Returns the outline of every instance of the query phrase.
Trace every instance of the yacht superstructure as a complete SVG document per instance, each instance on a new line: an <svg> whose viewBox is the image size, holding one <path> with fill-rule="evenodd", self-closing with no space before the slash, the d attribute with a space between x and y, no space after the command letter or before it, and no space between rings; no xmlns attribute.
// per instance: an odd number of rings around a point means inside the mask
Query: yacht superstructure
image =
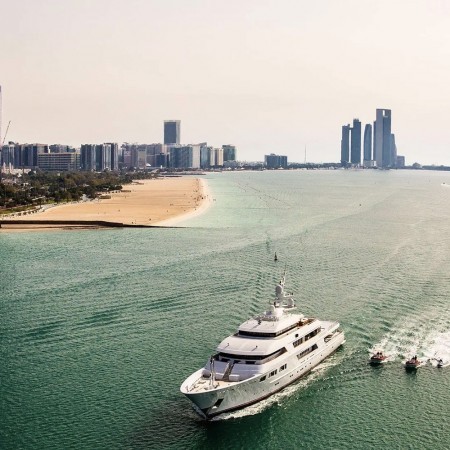
<svg viewBox="0 0 450 450"><path fill-rule="evenodd" d="M314 318L308 318L301 314L291 312L295 307L293 295L285 293L285 273L275 289L275 299L267 310L241 324L235 334L229 336L218 345L216 354L212 355L203 368L195 372L184 381L180 389L197 407L207 419L224 412L238 409L266 398L302 377L326 358L345 342L344 334L339 328L339 322L324 321Z"/></svg>

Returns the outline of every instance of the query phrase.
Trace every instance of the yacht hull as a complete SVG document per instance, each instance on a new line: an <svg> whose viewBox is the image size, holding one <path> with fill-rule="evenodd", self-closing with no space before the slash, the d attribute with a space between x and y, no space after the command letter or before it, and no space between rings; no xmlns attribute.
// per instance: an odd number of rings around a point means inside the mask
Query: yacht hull
<svg viewBox="0 0 450 450"><path fill-rule="evenodd" d="M344 333L338 332L329 341L320 343L317 349L299 360L296 354L291 354L285 358L278 360L277 366L287 365L286 369L278 372L276 376L268 377L268 375L275 367L271 365L266 372L243 381L229 383L224 387L219 387L209 380L205 380L203 391L190 391L190 387L202 377L203 368L196 372L187 378L179 390L197 406L203 416L208 419L223 413L237 410L255 403L267 398L298 380L314 368L339 348L345 342Z"/></svg>

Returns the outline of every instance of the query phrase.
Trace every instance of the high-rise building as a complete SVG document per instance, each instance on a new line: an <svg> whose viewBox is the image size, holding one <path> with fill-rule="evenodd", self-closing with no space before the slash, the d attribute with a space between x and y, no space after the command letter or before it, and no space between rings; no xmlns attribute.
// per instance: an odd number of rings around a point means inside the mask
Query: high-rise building
<svg viewBox="0 0 450 450"><path fill-rule="evenodd" d="M231 161L236 161L236 147L232 145L224 145L222 146L223 150L223 158L224 162Z"/></svg>
<svg viewBox="0 0 450 450"><path fill-rule="evenodd" d="M372 125L370 124L366 124L365 127L364 131L363 148L364 158L363 156L364 166L369 165L369 163L372 159Z"/></svg>
<svg viewBox="0 0 450 450"><path fill-rule="evenodd" d="M383 168L393 166L394 162L392 159L391 142L391 110L383 109L376 109L376 120L374 124L374 158L376 161L378 167Z"/></svg>
<svg viewBox="0 0 450 450"><path fill-rule="evenodd" d="M214 149L215 155L215 165L220 167L224 165L223 163L224 163L223 149L221 148L216 148Z"/></svg>
<svg viewBox="0 0 450 450"><path fill-rule="evenodd" d="M165 121L164 122L164 144L180 144L180 120L167 120Z"/></svg>
<svg viewBox="0 0 450 450"><path fill-rule="evenodd" d="M111 169L111 144L100 144L95 146L96 158L96 171L100 172Z"/></svg>
<svg viewBox="0 0 450 450"><path fill-rule="evenodd" d="M153 143L155 144L150 144L146 145L147 160L147 164L148 164L153 167L159 166L156 163L157 156L161 154L161 153L165 153L166 150L164 145L160 143Z"/></svg>
<svg viewBox="0 0 450 450"><path fill-rule="evenodd" d="M287 168L288 163L287 160L287 156L273 154L273 153L269 155L265 155L265 166L270 169Z"/></svg>
<svg viewBox="0 0 450 450"><path fill-rule="evenodd" d="M395 135L391 133L391 143L390 148L391 152L390 159L390 165L396 167L397 165L397 149L395 141Z"/></svg>
<svg viewBox="0 0 450 450"><path fill-rule="evenodd" d="M2 146L1 151L1 157L0 162L1 166L5 165L5 168L11 166L12 168L15 166L14 157L14 150L15 146L13 143L9 143Z"/></svg>
<svg viewBox="0 0 450 450"><path fill-rule="evenodd" d="M96 144L82 144L80 151L80 160L81 170L86 171L96 171Z"/></svg>
<svg viewBox="0 0 450 450"><path fill-rule="evenodd" d="M396 159L396 167L399 168L404 168L405 166L405 157L400 155L398 155Z"/></svg>
<svg viewBox="0 0 450 450"><path fill-rule="evenodd" d="M49 153L49 146L45 144L16 144L14 151L14 164L16 168L36 168L38 165L38 154Z"/></svg>
<svg viewBox="0 0 450 450"><path fill-rule="evenodd" d="M119 169L119 150L118 143L108 143L106 144L110 146L110 170L114 171L118 171Z"/></svg>
<svg viewBox="0 0 450 450"><path fill-rule="evenodd" d="M345 165L349 163L350 141L350 124L342 126L341 150L341 165Z"/></svg>
<svg viewBox="0 0 450 450"><path fill-rule="evenodd" d="M169 164L169 168L190 169L196 169L200 168L200 156L201 146L198 144L194 145L178 146L168 146Z"/></svg>
<svg viewBox="0 0 450 450"><path fill-rule="evenodd" d="M77 153L73 152L61 152L59 153L42 153L37 155L37 164L38 168L44 171L74 171L78 169L77 164Z"/></svg>
<svg viewBox="0 0 450 450"><path fill-rule="evenodd" d="M357 165L361 165L361 122L357 119L353 119L353 126L351 130L351 163Z"/></svg>

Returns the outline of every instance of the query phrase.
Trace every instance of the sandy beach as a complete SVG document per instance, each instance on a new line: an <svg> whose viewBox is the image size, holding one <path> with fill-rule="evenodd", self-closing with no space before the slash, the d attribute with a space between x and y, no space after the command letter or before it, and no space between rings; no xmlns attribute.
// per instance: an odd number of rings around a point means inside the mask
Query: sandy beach
<svg viewBox="0 0 450 450"><path fill-rule="evenodd" d="M93 201L74 203L56 206L34 214L20 217L21 220L29 220L56 221L60 220L79 221L102 221L145 226L175 226L181 221L205 211L211 203L211 198L205 180L189 176L182 177L171 177L148 180L140 180L124 186L122 191L106 194L112 198L97 199ZM6 217L0 230L5 231L20 230L66 228L74 228L58 225L48 225L32 224L8 225ZM10 217L10 219L18 219L18 217Z"/></svg>

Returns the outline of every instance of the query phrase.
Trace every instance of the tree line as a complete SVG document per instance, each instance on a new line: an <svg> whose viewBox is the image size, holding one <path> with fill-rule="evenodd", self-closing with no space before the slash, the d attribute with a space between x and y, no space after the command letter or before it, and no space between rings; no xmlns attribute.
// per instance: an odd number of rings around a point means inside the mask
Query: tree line
<svg viewBox="0 0 450 450"><path fill-rule="evenodd" d="M137 172L133 173L97 172L68 172L56 173L50 172L32 171L19 177L4 176L0 186L0 207L5 210L20 207L28 207L34 205L41 205L46 203L78 201L84 198L93 199L100 193L104 193L116 190L121 190L123 185L131 183L134 179L145 179L154 178L158 174Z"/></svg>

